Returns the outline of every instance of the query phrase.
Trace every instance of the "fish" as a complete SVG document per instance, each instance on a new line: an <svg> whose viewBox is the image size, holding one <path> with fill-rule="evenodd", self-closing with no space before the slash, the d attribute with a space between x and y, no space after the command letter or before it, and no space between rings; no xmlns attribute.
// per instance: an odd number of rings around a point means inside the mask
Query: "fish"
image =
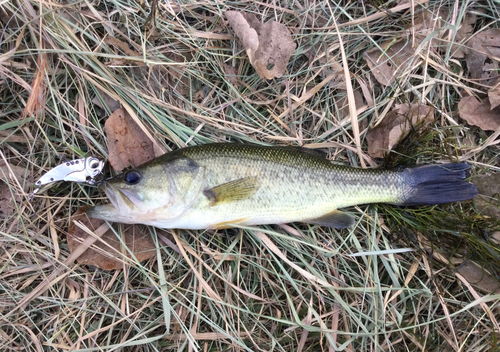
<svg viewBox="0 0 500 352"><path fill-rule="evenodd" d="M431 164L397 170L362 169L338 165L329 161L324 152L301 147L266 146L230 143L214 143L177 149L103 182L99 186L106 194L110 203L87 208L87 215L98 219L129 224L143 224L168 229L222 229L240 226L250 226L299 222L335 228L346 228L355 225L354 215L340 209L360 204L383 203L405 206L439 204L469 200L477 195L477 188L466 180L469 165L465 163Z"/></svg>

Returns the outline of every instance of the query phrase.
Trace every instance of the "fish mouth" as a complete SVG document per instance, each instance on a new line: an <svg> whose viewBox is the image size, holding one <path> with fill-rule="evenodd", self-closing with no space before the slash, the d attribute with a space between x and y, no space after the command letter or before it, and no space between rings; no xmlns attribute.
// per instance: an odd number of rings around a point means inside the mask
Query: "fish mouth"
<svg viewBox="0 0 500 352"><path fill-rule="evenodd" d="M133 214L137 212L139 207L142 203L142 199L141 195L134 191L116 187L107 182L104 182L99 185L100 189L104 191L111 204L100 205L88 208L87 215L91 217L103 220L128 223L133 223Z"/></svg>
<svg viewBox="0 0 500 352"><path fill-rule="evenodd" d="M108 183L103 183L98 187L103 190L114 208L120 213L124 213L128 212L133 204L124 193L117 188Z"/></svg>

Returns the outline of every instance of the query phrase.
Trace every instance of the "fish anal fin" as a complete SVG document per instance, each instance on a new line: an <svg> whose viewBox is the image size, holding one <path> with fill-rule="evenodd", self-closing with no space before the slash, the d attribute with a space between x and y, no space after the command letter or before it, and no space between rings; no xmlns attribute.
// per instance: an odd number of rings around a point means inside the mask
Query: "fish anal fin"
<svg viewBox="0 0 500 352"><path fill-rule="evenodd" d="M329 227L336 228L345 228L350 227L355 224L355 219L351 214L337 210L326 214L318 218L308 220L303 222Z"/></svg>
<svg viewBox="0 0 500 352"><path fill-rule="evenodd" d="M202 193L210 200L210 206L214 206L222 204L246 199L253 195L259 187L257 177L247 177L228 182L206 190Z"/></svg>

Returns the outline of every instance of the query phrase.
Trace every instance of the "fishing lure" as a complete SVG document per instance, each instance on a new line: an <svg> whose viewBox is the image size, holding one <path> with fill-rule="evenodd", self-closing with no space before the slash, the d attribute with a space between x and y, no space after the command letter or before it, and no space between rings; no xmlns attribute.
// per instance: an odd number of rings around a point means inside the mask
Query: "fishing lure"
<svg viewBox="0 0 500 352"><path fill-rule="evenodd" d="M39 178L35 183L36 187L29 196L29 199L32 200L42 187L49 184L60 181L67 181L81 183L91 185L96 185L100 180L99 176L102 175L102 172L105 162L95 157L88 157L84 158L68 161L53 168Z"/></svg>

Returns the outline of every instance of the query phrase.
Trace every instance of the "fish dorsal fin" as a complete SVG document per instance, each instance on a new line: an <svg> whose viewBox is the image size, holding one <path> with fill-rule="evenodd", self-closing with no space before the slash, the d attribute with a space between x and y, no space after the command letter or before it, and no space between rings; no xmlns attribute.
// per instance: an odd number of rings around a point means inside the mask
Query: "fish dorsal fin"
<svg viewBox="0 0 500 352"><path fill-rule="evenodd" d="M324 215L318 218L307 220L303 222L329 227L336 228L345 228L350 227L355 224L355 219L351 214L337 210Z"/></svg>
<svg viewBox="0 0 500 352"><path fill-rule="evenodd" d="M289 146L285 148L288 148L297 152L302 153L319 158L319 159L328 160L326 155L328 154L323 151L322 150L309 148L296 146Z"/></svg>
<svg viewBox="0 0 500 352"><path fill-rule="evenodd" d="M210 200L210 205L213 206L219 205L225 203L232 202L245 199L253 195L259 187L257 177L247 177L225 183L204 191L205 196Z"/></svg>

